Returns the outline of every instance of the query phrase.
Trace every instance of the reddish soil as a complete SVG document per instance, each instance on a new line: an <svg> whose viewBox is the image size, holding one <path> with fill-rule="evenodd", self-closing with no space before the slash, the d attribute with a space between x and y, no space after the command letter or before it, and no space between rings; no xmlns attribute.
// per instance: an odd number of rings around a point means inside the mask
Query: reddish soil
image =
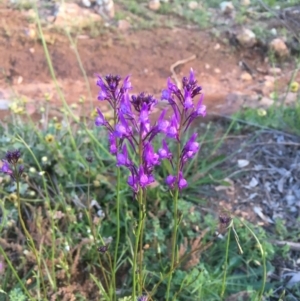
<svg viewBox="0 0 300 301"><path fill-rule="evenodd" d="M88 35L77 36L77 47L86 73L90 82L93 101L97 98L97 88L95 81L97 74L104 75L108 73L119 74L124 77L128 74L132 74L133 93L144 91L159 96L160 91L165 87L167 77L171 76L170 66L178 61L196 55L195 59L175 68L176 73L179 79L188 73L191 66L196 72L198 81L202 84L209 113L215 111L222 114L232 113L238 109L241 104L241 98L256 95L261 92L264 73L268 74L268 67L264 55L254 49L243 51L237 51L228 44L223 43L226 39L216 39L206 32L199 29L175 28L157 28L153 29L135 31L130 30L120 33L112 30L91 39ZM42 45L36 37L37 31L20 11L4 8L0 10L0 54L0 99L11 99L12 90L31 99L35 105L47 93L53 94L53 99L59 101L52 81ZM77 101L82 94L88 98L87 89L74 52L66 36L45 29L45 34L50 42L48 48L59 84L63 89L67 102L72 103ZM241 60L247 63L254 72L253 80L243 81L241 75L243 71L239 64ZM32 38L27 30L31 28L33 33Z"/></svg>

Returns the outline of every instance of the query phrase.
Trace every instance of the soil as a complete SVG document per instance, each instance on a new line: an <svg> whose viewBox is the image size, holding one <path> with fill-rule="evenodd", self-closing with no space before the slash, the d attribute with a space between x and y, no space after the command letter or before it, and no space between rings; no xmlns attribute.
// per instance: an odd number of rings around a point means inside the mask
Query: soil
<svg viewBox="0 0 300 301"><path fill-rule="evenodd" d="M144 91L159 96L161 90L165 87L167 78L172 75L170 67L175 63L195 55L195 59L179 65L174 70L179 79L188 74L191 67L194 69L205 94L205 103L208 107L208 113L230 114L239 109L245 102L249 105L260 106L258 102L264 95L268 96L270 90L265 85L265 77L270 75L269 66L264 53L259 49L250 49L238 50L229 44L226 38L215 38L210 32L186 26L179 28L154 28L146 30L107 30L93 38L88 34L74 36L79 54L91 88L91 97L87 92L87 88L73 48L65 34L57 33L57 27L44 28L48 48L59 86L62 88L68 103L77 102L80 96L84 96L96 103L98 89L95 83L98 74L105 75L109 73L122 75L123 79L128 74L132 75L133 93L138 93ZM0 104L2 109L7 109L7 104L15 95L26 96L33 104L30 109L30 113L34 113L46 93L52 95L52 101L60 103L57 93L50 74L42 44L37 36L37 28L29 21L24 12L2 7L0 11L0 18L2 26L0 32L0 97L5 104ZM285 88L293 69L293 61L284 63L275 88ZM247 71L251 73L246 79L242 76ZM249 68L245 72L244 62Z"/></svg>

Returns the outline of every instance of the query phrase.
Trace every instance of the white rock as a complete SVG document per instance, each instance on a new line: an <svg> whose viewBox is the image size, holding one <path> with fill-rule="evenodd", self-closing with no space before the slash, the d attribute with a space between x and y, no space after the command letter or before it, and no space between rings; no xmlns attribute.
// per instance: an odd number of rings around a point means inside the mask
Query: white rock
<svg viewBox="0 0 300 301"><path fill-rule="evenodd" d="M130 22L126 21L128 20L122 19L124 20L119 20L118 22L118 26L119 30L124 31L128 30L131 26Z"/></svg>
<svg viewBox="0 0 300 301"><path fill-rule="evenodd" d="M270 50L273 51L278 56L282 58L287 57L289 55L289 51L284 41L280 38L275 38L277 39L272 40L269 45Z"/></svg>
<svg viewBox="0 0 300 301"><path fill-rule="evenodd" d="M214 46L214 50L219 50L221 47L219 43L218 43Z"/></svg>
<svg viewBox="0 0 300 301"><path fill-rule="evenodd" d="M256 43L257 42L255 33L254 32L250 30L245 28L239 33L238 33L236 37L238 41L242 46L247 48L249 47L253 47Z"/></svg>
<svg viewBox="0 0 300 301"><path fill-rule="evenodd" d="M88 0L82 0L82 2L83 6L87 7L91 7L91 2Z"/></svg>
<svg viewBox="0 0 300 301"><path fill-rule="evenodd" d="M269 68L268 73L269 71L269 74L273 75L277 75L281 74L282 70L279 68L275 67L273 68Z"/></svg>
<svg viewBox="0 0 300 301"><path fill-rule="evenodd" d="M277 29L276 28L272 28L270 31L271 34L275 36L277 36Z"/></svg>
<svg viewBox="0 0 300 301"><path fill-rule="evenodd" d="M229 15L230 14L234 11L234 7L231 1L224 1L220 3L220 8L222 13L225 14Z"/></svg>
<svg viewBox="0 0 300 301"><path fill-rule="evenodd" d="M240 168L247 167L245 166L249 165L249 161L244 159L241 159L237 161L238 163L238 167Z"/></svg>
<svg viewBox="0 0 300 301"><path fill-rule="evenodd" d="M249 186L252 188L256 187L259 183L257 179L254 177L253 176L250 182L249 181Z"/></svg>
<svg viewBox="0 0 300 301"><path fill-rule="evenodd" d="M97 3L99 7L98 9L98 13L103 16L108 17L111 19L114 18L115 14L114 4L113 0L96 0L96 4Z"/></svg>
<svg viewBox="0 0 300 301"><path fill-rule="evenodd" d="M241 5L245 6L249 6L251 3L251 1L249 0L242 0L241 3Z"/></svg>
<svg viewBox="0 0 300 301"><path fill-rule="evenodd" d="M148 4L149 9L154 10L152 11L156 11L160 9L160 1L158 0L150 0Z"/></svg>
<svg viewBox="0 0 300 301"><path fill-rule="evenodd" d="M192 10L194 10L198 8L198 3L195 1L191 1L188 3L188 7Z"/></svg>
<svg viewBox="0 0 300 301"><path fill-rule="evenodd" d="M242 76L240 77L242 81L251 81L252 79L251 73L250 75L248 72L244 72L240 75Z"/></svg>
<svg viewBox="0 0 300 301"><path fill-rule="evenodd" d="M219 68L215 68L214 71L214 72L218 74L222 72L221 71Z"/></svg>

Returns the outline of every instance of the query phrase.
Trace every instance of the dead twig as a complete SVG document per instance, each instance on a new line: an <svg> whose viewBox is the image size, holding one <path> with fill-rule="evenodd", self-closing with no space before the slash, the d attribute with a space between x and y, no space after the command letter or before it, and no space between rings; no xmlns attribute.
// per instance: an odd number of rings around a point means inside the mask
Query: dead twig
<svg viewBox="0 0 300 301"><path fill-rule="evenodd" d="M278 246L285 246L285 245L289 246L291 250L298 251L300 251L300 243L285 241L281 241L275 240L273 241L269 241L272 243Z"/></svg>
<svg viewBox="0 0 300 301"><path fill-rule="evenodd" d="M193 55L185 59L176 61L175 63L170 66L170 70L172 74L173 79L175 80L176 84L180 90L181 88L181 83L177 76L177 75L174 69L178 66L186 63L195 59L196 59L196 55Z"/></svg>

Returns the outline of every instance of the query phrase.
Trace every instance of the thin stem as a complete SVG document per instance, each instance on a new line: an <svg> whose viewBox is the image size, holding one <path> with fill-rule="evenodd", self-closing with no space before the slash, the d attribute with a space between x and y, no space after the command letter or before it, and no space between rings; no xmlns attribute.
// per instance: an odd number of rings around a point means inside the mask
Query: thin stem
<svg viewBox="0 0 300 301"><path fill-rule="evenodd" d="M137 230L135 233L135 246L134 250L133 267L133 281L132 296L132 300L136 300L136 296L137 274L139 274L139 278L142 278L142 269L138 271L137 270L137 260L139 248L139 242L142 238L140 237L143 224L143 203L142 205L143 199L143 191L141 187L139 190L138 197L139 209L138 226ZM141 287L142 280L140 280L138 288L138 293L141 294L142 292L142 285ZM142 263L139 261L139 266L142 267ZM142 260L141 256L140 260Z"/></svg>
<svg viewBox="0 0 300 301"><path fill-rule="evenodd" d="M177 233L179 224L178 221L178 204L179 188L177 187L174 194L173 203L174 208L173 209L173 219L174 223L172 237L172 249L171 265L170 269L171 273L169 275L167 287L166 298L167 301L169 300L171 284L173 274L177 256L177 250L176 246L177 240ZM177 148L177 154L176 171L177 179L178 179L180 168L180 160L181 146L179 142L178 141Z"/></svg>
<svg viewBox="0 0 300 301"><path fill-rule="evenodd" d="M47 296L46 289L44 281L44 277L42 271L40 262L34 242L32 237L28 231L26 227L25 223L22 216L21 208L20 191L20 187L19 178L17 175L16 180L17 200L18 214L21 225L25 234L26 239L29 239L31 246L33 252L37 263L39 273L41 280L44 298L46 300L47 300ZM18 172L17 167L15 164L14 169L15 174L19 173Z"/></svg>
<svg viewBox="0 0 300 301"><path fill-rule="evenodd" d="M247 228L254 238L255 239L260 250L263 264L263 279L261 288L259 294L259 300L262 300L264 291L265 290L265 286L267 278L267 274L266 257L266 253L263 248L263 247L258 238L254 232L245 222L241 221L243 225Z"/></svg>
<svg viewBox="0 0 300 301"><path fill-rule="evenodd" d="M120 226L121 228L120 221L120 190L121 174L119 166L117 169L117 189L116 194L117 192L116 199L116 203L117 201L116 207L117 229L116 242L114 256L113 267L112 276L114 284L114 289L115 293L114 296L116 301L116 288L117 290L116 283L116 275L118 251L120 239Z"/></svg>
<svg viewBox="0 0 300 301"><path fill-rule="evenodd" d="M229 227L228 230L226 246L225 255L224 272L222 284L221 296L221 300L223 297L225 292L226 286L227 269L228 263L228 259L229 249L230 241L231 227Z"/></svg>

